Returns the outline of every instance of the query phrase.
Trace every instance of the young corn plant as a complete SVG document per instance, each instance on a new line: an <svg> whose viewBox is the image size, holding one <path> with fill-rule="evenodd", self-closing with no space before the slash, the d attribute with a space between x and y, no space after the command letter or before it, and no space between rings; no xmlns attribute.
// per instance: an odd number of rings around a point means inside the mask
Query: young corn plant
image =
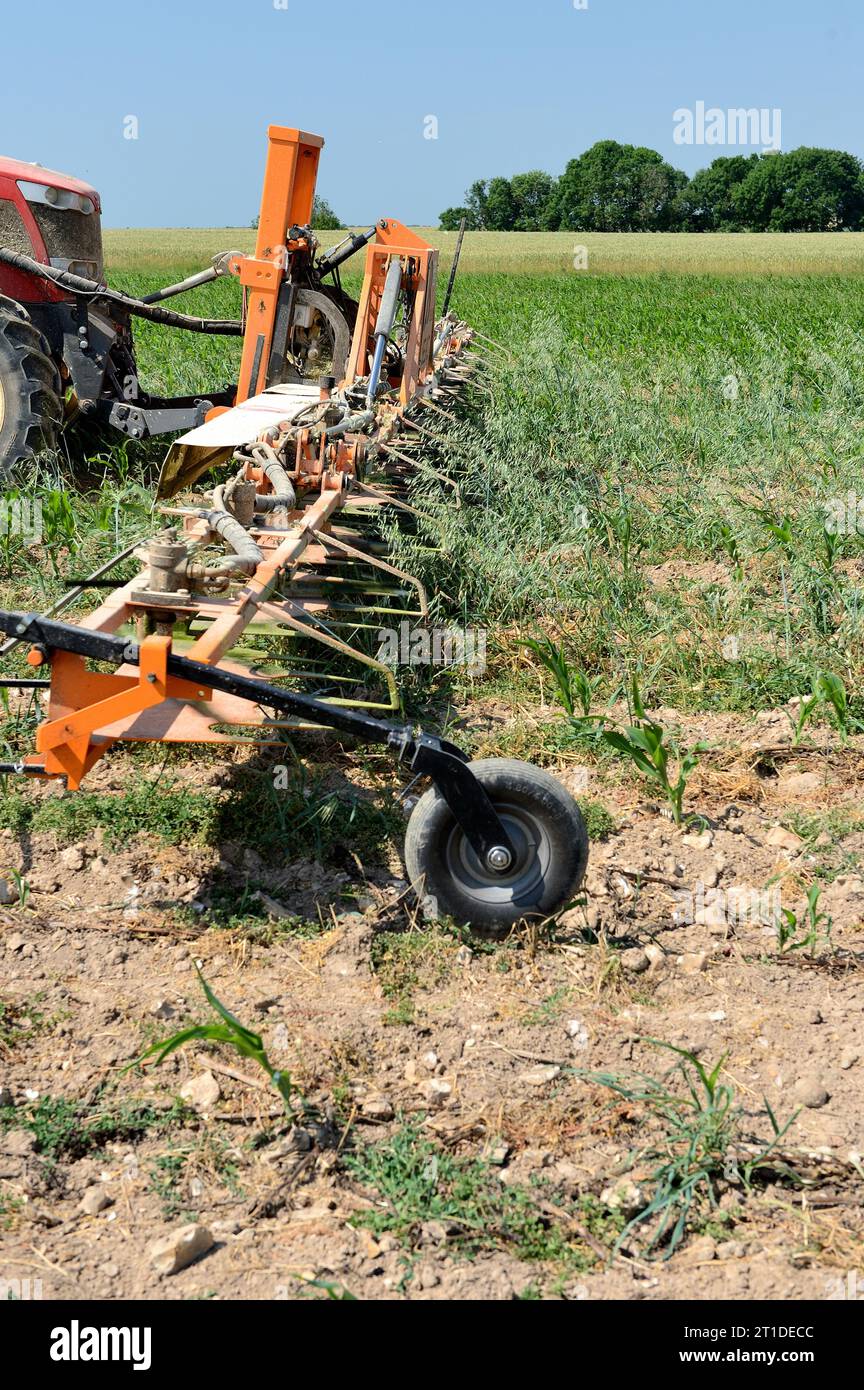
<svg viewBox="0 0 864 1390"><path fill-rule="evenodd" d="M781 909L777 922L777 936L779 949L782 954L805 950L812 960L821 936L829 947L834 920L828 913L819 910L818 904L822 889L820 885L814 883L808 891L804 918L800 922L798 915L791 909Z"/></svg>
<svg viewBox="0 0 864 1390"><path fill-rule="evenodd" d="M649 1254L663 1248L663 1258L670 1258L686 1233L691 1214L707 1201L712 1210L718 1206L717 1182L721 1179L749 1190L759 1169L768 1166L770 1156L797 1116L793 1115L781 1128L766 1098L764 1104L772 1132L771 1139L754 1150L744 1144L742 1107L737 1103L733 1088L720 1079L726 1059L724 1055L710 1071L693 1053L653 1038L644 1041L675 1053L680 1058L670 1073L659 1079L639 1072L631 1080L607 1073L578 1073L586 1079L602 1086L643 1109L661 1126L661 1135L630 1155L631 1165L653 1165L646 1180L652 1193L644 1208L624 1228L616 1244L616 1253L638 1227L656 1221L645 1251Z"/></svg>
<svg viewBox="0 0 864 1390"><path fill-rule="evenodd" d="M197 973L207 1001L221 1022L217 1023L194 1025L152 1045L131 1065L136 1067L151 1057L155 1057L155 1065L160 1065L169 1055L190 1042L204 1042L227 1045L262 1068L281 1097L288 1117L293 1117L295 1111L292 1101L293 1089L290 1074L273 1066L264 1048L261 1037L244 1026L218 999L198 968Z"/></svg>
<svg viewBox="0 0 864 1390"><path fill-rule="evenodd" d="M839 676L820 670L812 678L810 695L800 701L796 716L789 715L793 731L793 746L798 746L808 723L820 708L828 707L832 712L843 743L847 741L850 733L860 731L861 722L851 716L847 691L844 683Z"/></svg>
<svg viewBox="0 0 864 1390"><path fill-rule="evenodd" d="M565 654L563 642L558 646L545 634L541 639L528 638L519 643L533 652L545 668L553 675L560 700L568 717L576 717L577 704L584 718L589 718L599 681L596 677L593 681L583 672L574 670L570 665Z"/></svg>
<svg viewBox="0 0 864 1390"><path fill-rule="evenodd" d="M527 643L554 677L562 704L575 727L581 730L594 727L603 741L622 756L629 757L636 767L657 789L667 801L675 824L680 827L685 823L683 801L689 779L708 745L699 742L684 751L671 741L663 726L649 718L645 710L636 676L631 680L630 699L634 720L633 724L614 726L603 715L590 715L590 700L581 717L575 714L574 678L561 648L556 648L547 637L544 642Z"/></svg>

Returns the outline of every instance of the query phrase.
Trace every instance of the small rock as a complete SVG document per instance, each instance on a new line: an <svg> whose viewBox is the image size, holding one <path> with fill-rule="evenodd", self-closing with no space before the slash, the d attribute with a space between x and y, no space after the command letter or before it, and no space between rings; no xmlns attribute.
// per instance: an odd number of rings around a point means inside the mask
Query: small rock
<svg viewBox="0 0 864 1390"><path fill-rule="evenodd" d="M175 1016L176 1010L169 1000L160 999L154 1002L149 1011L152 1016L158 1018L165 1020L170 1019Z"/></svg>
<svg viewBox="0 0 864 1390"><path fill-rule="evenodd" d="M708 960L708 956L706 952L694 952L692 953L685 953L678 957L678 968L685 974L694 974L704 972L707 968Z"/></svg>
<svg viewBox="0 0 864 1390"><path fill-rule="evenodd" d="M433 1078L423 1084L422 1091L430 1109L440 1109L446 1104L452 1093L452 1086L447 1082L439 1078Z"/></svg>
<svg viewBox="0 0 864 1390"><path fill-rule="evenodd" d="M444 1244L449 1238L458 1234L461 1229L459 1225L451 1221L437 1220L431 1220L421 1224L420 1243L436 1245Z"/></svg>
<svg viewBox="0 0 864 1390"><path fill-rule="evenodd" d="M742 1258L746 1252L746 1243L736 1240L730 1240L719 1243L716 1247L716 1257L718 1260Z"/></svg>
<svg viewBox="0 0 864 1390"><path fill-rule="evenodd" d="M122 947L117 947L108 954L107 961L108 966L117 966L125 963L128 957L126 951Z"/></svg>
<svg viewBox="0 0 864 1390"><path fill-rule="evenodd" d="M693 913L693 923L697 925L705 925L711 928L727 928L726 897L725 893L713 887L708 888L706 884L706 889L698 906Z"/></svg>
<svg viewBox="0 0 864 1390"><path fill-rule="evenodd" d="M791 795L810 792L824 787L824 778L818 772L806 772L790 773L779 779L778 790L786 795Z"/></svg>
<svg viewBox="0 0 864 1390"><path fill-rule="evenodd" d="M690 1241L685 1248L677 1257L679 1264L694 1265L715 1259L717 1248L715 1241L710 1236L702 1236Z"/></svg>
<svg viewBox="0 0 864 1390"><path fill-rule="evenodd" d="M799 1079L795 1084L792 1090L792 1097L799 1104L812 1109L823 1108L830 1101L830 1093L818 1077L812 1076L806 1076Z"/></svg>
<svg viewBox="0 0 864 1390"><path fill-rule="evenodd" d="M84 866L85 860L81 848L76 846L71 846L60 853L60 861L64 868L73 872L79 872Z"/></svg>
<svg viewBox="0 0 864 1390"><path fill-rule="evenodd" d="M556 1065L539 1065L520 1074L519 1080L526 1084L539 1087L551 1083L561 1074L561 1067Z"/></svg>
<svg viewBox="0 0 864 1390"><path fill-rule="evenodd" d="M18 895L15 891L13 886L4 878L0 878L0 905L9 905L18 900ZM8 949L17 949L12 947L10 941Z"/></svg>
<svg viewBox="0 0 864 1390"><path fill-rule="evenodd" d="M840 1062L840 1068L845 1071L849 1070L856 1064L859 1059L860 1054L855 1048L847 1048L841 1053Z"/></svg>
<svg viewBox="0 0 864 1390"><path fill-rule="evenodd" d="M6 939L6 945L7 951L14 953L22 951L27 943L25 938L19 934L14 934Z"/></svg>
<svg viewBox="0 0 864 1390"><path fill-rule="evenodd" d="M566 1029L567 1034L575 1048L582 1050L588 1047L589 1043L589 1034L587 1029L581 1019L573 1019L568 1022Z"/></svg>
<svg viewBox="0 0 864 1390"><path fill-rule="evenodd" d="M803 838L779 825L770 830L766 837L766 844L772 847L782 849L794 853L799 851L804 843Z"/></svg>
<svg viewBox="0 0 864 1390"><path fill-rule="evenodd" d="M438 1055L431 1050L422 1055L421 1062L427 1071L434 1072L438 1065L439 1061Z"/></svg>
<svg viewBox="0 0 864 1390"><path fill-rule="evenodd" d="M460 946L455 955L455 963L462 968L466 968L471 965L473 958L473 953L470 947L466 945Z"/></svg>
<svg viewBox="0 0 864 1390"><path fill-rule="evenodd" d="M8 1108L14 1106L14 1097L10 1088L4 1085L0 1085L0 1108Z"/></svg>
<svg viewBox="0 0 864 1390"><path fill-rule="evenodd" d="M649 968L651 962L643 949L636 947L624 950L620 953L619 958L623 969L631 974L638 974L645 973Z"/></svg>
<svg viewBox="0 0 864 1390"><path fill-rule="evenodd" d="M363 1100L360 1107L362 1114L366 1117L382 1121L392 1120L395 1112L392 1103L385 1097L368 1097Z"/></svg>
<svg viewBox="0 0 864 1390"><path fill-rule="evenodd" d="M823 1017L820 1010L815 1006L807 1009L805 1013L805 1020L808 1024L815 1025L820 1025L823 1021Z"/></svg>
<svg viewBox="0 0 864 1390"><path fill-rule="evenodd" d="M273 898L264 892L259 890L252 895L252 899L259 902L270 917L274 919L279 920L291 918L294 914L281 902Z"/></svg>
<svg viewBox="0 0 864 1390"><path fill-rule="evenodd" d="M180 1088L180 1096L199 1113L211 1109L221 1098L221 1087L212 1072L207 1071L183 1083Z"/></svg>
<svg viewBox="0 0 864 1390"><path fill-rule="evenodd" d="M643 1211L648 1204L648 1198L643 1190L631 1180L625 1179L608 1187L601 1193L601 1201L612 1211L619 1212L629 1220Z"/></svg>
<svg viewBox="0 0 864 1390"><path fill-rule="evenodd" d="M35 1151L37 1142L35 1136L31 1131L22 1129L14 1129L7 1132L0 1142L3 1153L13 1157L26 1157Z"/></svg>
<svg viewBox="0 0 864 1390"><path fill-rule="evenodd" d="M77 1210L84 1215L95 1216L113 1204L113 1199L109 1195L104 1187L100 1185L95 1185L87 1190L79 1203Z"/></svg>
<svg viewBox="0 0 864 1390"><path fill-rule="evenodd" d="M699 850L707 850L712 846L714 839L713 831L706 829L699 833L690 832L682 835L682 843Z"/></svg>
<svg viewBox="0 0 864 1390"><path fill-rule="evenodd" d="M157 1272L163 1275L173 1275L194 1262L206 1253L213 1247L214 1239L210 1230L202 1225L189 1224L151 1242L148 1251L149 1258Z"/></svg>

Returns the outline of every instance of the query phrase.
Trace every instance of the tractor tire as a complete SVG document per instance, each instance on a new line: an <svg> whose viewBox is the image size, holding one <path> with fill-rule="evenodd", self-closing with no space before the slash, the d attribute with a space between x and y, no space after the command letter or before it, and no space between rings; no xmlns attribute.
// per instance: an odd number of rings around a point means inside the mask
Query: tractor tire
<svg viewBox="0 0 864 1390"><path fill-rule="evenodd" d="M509 834L518 855L511 869L503 875L483 867L437 788L430 789L417 802L408 825L405 843L405 861L408 877L426 919L450 917L460 926L469 925L480 934L501 935L523 920L546 920L568 904L583 882L588 858L588 838L579 807L562 785L547 772L525 763L506 759L487 759L469 764L496 809Z"/></svg>
<svg viewBox="0 0 864 1390"><path fill-rule="evenodd" d="M63 396L60 375L44 338L32 323L24 310L12 300L0 296L0 480L9 475L17 466L31 458L41 449L55 449L63 417Z"/></svg>

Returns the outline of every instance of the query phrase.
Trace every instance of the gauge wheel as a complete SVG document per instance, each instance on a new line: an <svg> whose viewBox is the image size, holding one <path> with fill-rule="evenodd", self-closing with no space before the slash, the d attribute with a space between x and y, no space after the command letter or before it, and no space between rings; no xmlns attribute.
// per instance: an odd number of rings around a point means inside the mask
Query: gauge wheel
<svg viewBox="0 0 864 1390"><path fill-rule="evenodd" d="M523 920L546 919L562 909L578 890L584 878L588 856L588 837L578 805L555 778L534 766L516 760L490 759L470 763L471 770L483 787L506 828L515 851L515 860L505 874L497 873L482 864L440 793L433 787L419 799L409 821L405 843L405 861L409 879L426 918L449 917L482 933L501 934Z"/></svg>
<svg viewBox="0 0 864 1390"><path fill-rule="evenodd" d="M0 302L0 477L5 476L41 449L54 449L63 418L62 390L59 372L50 355L47 343L23 310L12 301L4 298Z"/></svg>

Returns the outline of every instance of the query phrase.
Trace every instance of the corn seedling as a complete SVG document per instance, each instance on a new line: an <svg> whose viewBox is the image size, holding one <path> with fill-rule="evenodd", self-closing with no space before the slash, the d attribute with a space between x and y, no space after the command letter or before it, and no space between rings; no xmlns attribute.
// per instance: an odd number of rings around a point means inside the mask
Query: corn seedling
<svg viewBox="0 0 864 1390"><path fill-rule="evenodd" d="M30 895L30 887L29 883L18 870L12 868L6 871L14 886L17 893L18 901L17 905L23 909L26 905Z"/></svg>
<svg viewBox="0 0 864 1390"><path fill-rule="evenodd" d="M812 959L821 936L829 945L833 926L833 920L830 914L819 910L818 904L822 889L820 885L812 884L807 895L805 917L800 922L797 914L791 909L781 909L777 924L777 934L779 949L784 954L802 950L806 950Z"/></svg>
<svg viewBox="0 0 864 1390"><path fill-rule="evenodd" d="M523 639L520 644L533 652L540 662L553 676L561 703L569 717L575 717L577 704L584 718L589 716L599 681L590 679L583 671L574 671L566 657L563 643L557 645L546 635L539 639Z"/></svg>
<svg viewBox="0 0 864 1390"><path fill-rule="evenodd" d="M634 721L631 725L614 727L602 716L591 716L587 711L579 718L573 713L572 682L569 668L561 650L549 643L549 651L538 642L533 649L555 678L562 703L575 727L582 730L593 725L604 742L616 752L631 759L639 771L657 787L669 804L675 824L680 827L684 821L683 800L689 778L699 763L699 756L708 746L699 742L688 750L682 750L669 740L668 733L663 726L647 717L636 676L632 678L630 695Z"/></svg>
<svg viewBox="0 0 864 1390"><path fill-rule="evenodd" d="M241 1024L215 995L199 969L198 976L207 1001L222 1022L215 1024L194 1025L152 1045L131 1066L138 1066L151 1057L155 1057L155 1065L160 1065L169 1055L190 1042L202 1042L227 1045L243 1056L257 1063L265 1072L282 1099L289 1118L295 1113L291 1099L293 1091L290 1074L273 1066L264 1048L261 1037Z"/></svg>

